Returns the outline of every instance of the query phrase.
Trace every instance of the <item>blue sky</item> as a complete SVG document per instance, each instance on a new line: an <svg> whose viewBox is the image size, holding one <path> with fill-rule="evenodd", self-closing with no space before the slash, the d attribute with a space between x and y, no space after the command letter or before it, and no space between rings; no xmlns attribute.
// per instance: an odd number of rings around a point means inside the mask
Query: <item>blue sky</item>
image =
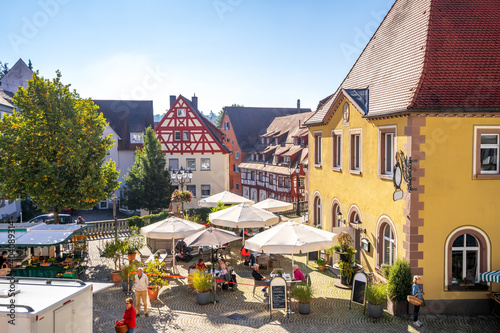
<svg viewBox="0 0 500 333"><path fill-rule="evenodd" d="M64 83L72 85L82 96L97 99L131 99L154 100L154 114L163 113L169 106L169 95L199 96L199 110L207 114L211 110L217 113L222 107L234 103L251 106L296 107L296 99L301 99L301 105L315 110L319 100L333 93L349 70L392 4L395 0L266 1L262 0L114 1L41 0L37 1L9 1L1 5L4 12L0 21L0 60L12 66L20 57L27 62L29 58L44 77L54 78L56 69L61 70Z"/></svg>

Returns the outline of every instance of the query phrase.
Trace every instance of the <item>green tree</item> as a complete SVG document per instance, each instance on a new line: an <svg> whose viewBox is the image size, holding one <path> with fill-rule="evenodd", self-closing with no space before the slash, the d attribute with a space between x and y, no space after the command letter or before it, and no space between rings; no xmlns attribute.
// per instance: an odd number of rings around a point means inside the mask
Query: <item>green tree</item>
<svg viewBox="0 0 500 333"><path fill-rule="evenodd" d="M142 149L137 149L134 164L128 175L124 178L125 182L124 199L129 209L147 209L150 215L155 210L168 208L171 200L171 179L170 174L166 166L166 161L161 149L161 145L154 130L150 126L145 130L144 141L144 145Z"/></svg>
<svg viewBox="0 0 500 333"><path fill-rule="evenodd" d="M8 65L8 63L2 63L0 60L0 79L4 77L2 76L5 76L9 70Z"/></svg>
<svg viewBox="0 0 500 333"><path fill-rule="evenodd" d="M58 70L55 80L47 80L35 73L25 89L20 87L12 99L18 110L11 116L7 116L0 120L0 191L14 199L23 199L30 197L37 207L45 211L53 210L55 223L59 223L59 210L65 207L84 209L93 207L96 203L109 197L119 186L117 170L113 161L104 163L107 151L113 146L111 136L102 137L106 122L96 105L89 99L82 99L76 91L70 92L70 86L61 84L61 75Z"/></svg>

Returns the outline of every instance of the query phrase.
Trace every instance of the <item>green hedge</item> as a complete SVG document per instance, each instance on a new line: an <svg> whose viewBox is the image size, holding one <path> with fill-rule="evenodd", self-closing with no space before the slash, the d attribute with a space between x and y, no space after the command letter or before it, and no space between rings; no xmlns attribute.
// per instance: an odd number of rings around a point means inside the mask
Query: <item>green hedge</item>
<svg viewBox="0 0 500 333"><path fill-rule="evenodd" d="M211 212L211 208L203 207L199 207L201 208L191 208L186 210L187 215L190 216L198 216L200 222L204 222L204 223L208 222L208 216Z"/></svg>
<svg viewBox="0 0 500 333"><path fill-rule="evenodd" d="M136 227L141 228L150 224L160 221L169 217L171 213L167 212L162 212L158 214L147 215L141 217L137 216L133 216L129 218L126 219L128 228L129 227Z"/></svg>

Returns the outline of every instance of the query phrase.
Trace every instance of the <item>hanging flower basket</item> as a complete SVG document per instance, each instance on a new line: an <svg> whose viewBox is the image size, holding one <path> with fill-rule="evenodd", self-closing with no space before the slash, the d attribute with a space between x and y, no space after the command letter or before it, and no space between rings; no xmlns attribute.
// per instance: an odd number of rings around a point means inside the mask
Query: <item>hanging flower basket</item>
<svg viewBox="0 0 500 333"><path fill-rule="evenodd" d="M185 190L180 191L175 189L171 196L172 201L177 202L181 202L190 203L193 198L192 192Z"/></svg>

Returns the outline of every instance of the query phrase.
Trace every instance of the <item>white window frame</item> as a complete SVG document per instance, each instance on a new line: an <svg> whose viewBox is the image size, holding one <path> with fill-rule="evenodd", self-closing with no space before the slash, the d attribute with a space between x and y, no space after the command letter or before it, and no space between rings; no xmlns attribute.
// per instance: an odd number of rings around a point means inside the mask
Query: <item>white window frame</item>
<svg viewBox="0 0 500 333"><path fill-rule="evenodd" d="M186 109L177 109L177 117L186 117Z"/></svg>
<svg viewBox="0 0 500 333"><path fill-rule="evenodd" d="M343 156L342 147L342 133L343 133L342 129L337 129L339 130L332 130L332 170L337 171L341 171L342 169L342 154Z"/></svg>
<svg viewBox="0 0 500 333"><path fill-rule="evenodd" d="M190 132L188 131L183 131L182 134L182 140L185 141L190 141Z"/></svg>
<svg viewBox="0 0 500 333"><path fill-rule="evenodd" d="M130 132L130 143L133 144L143 144L144 140L144 133L142 132Z"/></svg>
<svg viewBox="0 0 500 333"><path fill-rule="evenodd" d="M239 153L239 151L235 151L235 159L239 160L240 151Z"/></svg>
<svg viewBox="0 0 500 333"><path fill-rule="evenodd" d="M203 171L210 171L211 169L211 163L210 158L201 158L201 163L200 170ZM204 162L205 162L208 161L208 168L206 167L204 167Z"/></svg>
<svg viewBox="0 0 500 333"><path fill-rule="evenodd" d="M397 126L392 125L390 126L382 126L378 127L379 132L378 139L379 137L378 150L378 176L382 179L392 180L395 154L397 145ZM392 136L392 150L390 158L391 162L388 166L387 161L387 142L388 136ZM382 146L384 147L382 152Z"/></svg>
<svg viewBox="0 0 500 333"><path fill-rule="evenodd" d="M196 159L194 158L187 158L186 161L186 169L192 171L196 171ZM193 163L194 161L194 168L190 167L189 163Z"/></svg>
<svg viewBox="0 0 500 333"><path fill-rule="evenodd" d="M382 248L383 246L382 253L382 263L385 263L389 265L393 265L394 263L395 253L395 240L394 233L389 223L387 223L384 228L382 232L383 239ZM386 263L386 251L385 251L387 242L389 246L389 259ZM385 235L385 231L388 227L390 234L389 238Z"/></svg>
<svg viewBox="0 0 500 333"><path fill-rule="evenodd" d="M498 174L499 172L499 162L500 142L500 135L496 133L485 133L479 135L480 150L479 152L480 156L483 149L496 149L497 153L496 154L496 170L480 170L481 174ZM485 144L481 143L482 136L487 136L485 135L494 136L495 136L497 140L497 144Z"/></svg>
<svg viewBox="0 0 500 333"><path fill-rule="evenodd" d="M211 194L211 185L209 184L202 184L201 187L201 196L202 198L207 197L209 197ZM204 189L206 192L207 188L208 186L208 194L203 194ZM205 186L205 190L204 188Z"/></svg>
<svg viewBox="0 0 500 333"><path fill-rule="evenodd" d="M322 131L315 131L314 133L313 131L314 143L314 154L313 152L314 160L314 166L317 167L321 167L322 163Z"/></svg>
<svg viewBox="0 0 500 333"><path fill-rule="evenodd" d="M174 134L174 140L177 141L181 141L181 131L175 131Z"/></svg>
<svg viewBox="0 0 500 333"><path fill-rule="evenodd" d="M186 191L187 189L189 191L193 194L193 198L196 198L196 185L194 184L186 184ZM190 187L194 187L194 193L192 190L191 192L189 188Z"/></svg>
<svg viewBox="0 0 500 333"><path fill-rule="evenodd" d="M350 129L349 132L349 172L353 174L360 174L362 171L363 163L362 165L363 157L363 146L362 133L362 129ZM356 136L359 136L359 150L360 151L356 152ZM356 157L359 163L359 167L355 168L356 162Z"/></svg>
<svg viewBox="0 0 500 333"><path fill-rule="evenodd" d="M467 255L466 256L467 251L475 251L477 256L476 258L476 262L475 283L479 283L480 265L481 261L480 254L481 250L480 252L479 240L473 235L467 232L460 234L457 238L463 235L464 239L464 246L460 247L453 247L453 245L451 250L453 255L454 250L455 251L461 251L462 253L462 278L466 275L466 271L467 267L466 263ZM472 247L473 246L470 247L466 246L466 239L467 235L471 235L475 239L478 246Z"/></svg>

